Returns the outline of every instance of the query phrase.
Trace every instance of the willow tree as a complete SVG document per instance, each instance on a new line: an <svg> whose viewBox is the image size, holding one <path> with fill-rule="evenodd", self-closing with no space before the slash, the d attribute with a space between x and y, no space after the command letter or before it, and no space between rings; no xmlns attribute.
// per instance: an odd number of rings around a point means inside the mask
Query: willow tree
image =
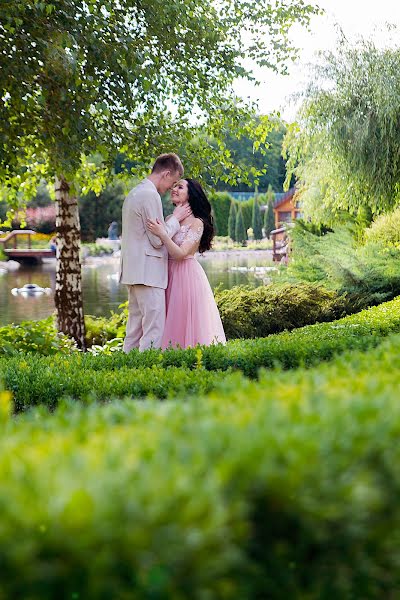
<svg viewBox="0 0 400 600"><path fill-rule="evenodd" d="M371 41L361 40L354 46L342 39L336 51L322 54L320 62L313 71L313 83L308 88L295 125L291 127L285 141L285 149L290 158L287 164L289 178L294 171L300 183L300 195L305 213L310 216L329 221L336 220L337 214L343 210L358 215L363 208L378 213L393 207L400 201L400 163L399 142L400 120L400 48L393 47L379 48Z"/></svg>
<svg viewBox="0 0 400 600"><path fill-rule="evenodd" d="M260 64L284 70L285 61L296 53L290 43L289 28L294 23L306 24L316 9L300 0L270 2L265 0L204 0L200 3L196 0L61 0L57 2L34 0L18 2L4 0L2 4L0 27L1 148L0 165L0 182L7 191L7 202L15 208L28 199L39 179L53 180L57 205L57 267L55 300L59 330L71 335L84 347L84 327L79 253L80 235L76 195L78 189L99 191L105 183L117 151L134 160L137 174L145 172L152 159L160 152L185 147L187 155L183 159L194 175L201 164L218 178L230 167L233 178L238 175L223 142L224 131L234 129L240 135L252 135L251 107L233 96L232 83L235 78L252 79L252 74L242 66L245 56ZM264 142L268 130L268 120L264 119L257 129L258 142ZM206 135L196 136L199 124ZM94 154L101 159L96 163L91 160Z"/></svg>

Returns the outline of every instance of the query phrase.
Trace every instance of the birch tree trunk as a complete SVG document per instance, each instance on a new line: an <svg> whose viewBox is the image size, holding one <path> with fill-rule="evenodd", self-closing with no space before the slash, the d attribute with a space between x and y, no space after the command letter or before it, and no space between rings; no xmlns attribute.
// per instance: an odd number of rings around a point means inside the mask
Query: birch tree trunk
<svg viewBox="0 0 400 600"><path fill-rule="evenodd" d="M57 256L55 302L57 314L57 330L75 339L80 349L85 350L85 330L83 306L80 252L80 223L77 198L69 194L70 188L68 182L62 177L56 177L55 186L56 206Z"/></svg>

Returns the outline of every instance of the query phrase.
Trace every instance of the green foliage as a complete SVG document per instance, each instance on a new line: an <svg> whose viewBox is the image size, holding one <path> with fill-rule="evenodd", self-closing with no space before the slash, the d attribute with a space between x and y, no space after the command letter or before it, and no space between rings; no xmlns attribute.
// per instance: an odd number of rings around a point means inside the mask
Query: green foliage
<svg viewBox="0 0 400 600"><path fill-rule="evenodd" d="M0 86L5 95L1 107L1 140L0 181L8 186L9 200L19 204L18 190L33 191L40 179L53 180L55 174L86 192L100 192L119 152L129 161L134 161L136 175L145 172L155 153L178 147L186 148L185 164L193 175L201 171L201 164L218 178L227 170L235 180L236 165L224 143L226 129L262 144L270 127L268 118L260 117L254 127L253 106L237 99L232 90L232 81L239 76L246 79L252 76L241 64L245 54L259 64L267 64L276 70L285 70L285 61L295 56L296 50L290 42L289 29L296 22L305 25L318 10L297 0L285 5L262 7L256 2L225 0L217 8L211 0L204 0L201 11L189 0L176 0L172 3L122 0L117 5L111 0L85 3L80 0L62 0L51 5L33 0L25 3L6 3L2 12L2 25L5 32L0 41L0 52L3 57ZM187 119L194 111L201 117L204 139L198 144L198 126ZM269 43L262 42L266 28L269 33ZM243 30L251 32L247 41L243 41Z"/></svg>
<svg viewBox="0 0 400 600"><path fill-rule="evenodd" d="M214 223L217 235L222 236L228 236L228 224L230 212L230 206L232 202L232 198L229 193L219 192L213 192L208 195L212 207L214 219Z"/></svg>
<svg viewBox="0 0 400 600"><path fill-rule="evenodd" d="M118 351L96 355L76 353L68 358L72 366L78 362L82 371L118 371L124 368L133 369L181 367L185 369L204 369L208 371L234 369L242 370L246 376L256 377L260 368L273 368L279 365L286 369L292 369L302 365L311 366L330 359L336 355L351 349L366 349L376 346L383 338L394 332L400 332L400 297L395 300L344 318L332 323L320 323L262 338L245 340L232 340L225 345L220 345L182 350L151 350L144 352L133 350L128 354ZM8 359L0 359L0 373L6 369ZM54 358L42 358L48 367L51 371ZM64 375L68 380L68 371L64 369ZM31 354L25 358L29 363ZM60 387L60 396L64 395ZM329 299L327 305L329 309Z"/></svg>
<svg viewBox="0 0 400 600"><path fill-rule="evenodd" d="M239 242L243 244L246 242L247 238L246 232L244 224L243 214L241 205L238 205L236 213L235 234L235 238L237 242Z"/></svg>
<svg viewBox="0 0 400 600"><path fill-rule="evenodd" d="M39 408L12 420L7 415L10 402L3 392L0 398L2 413L0 444L0 501L2 508L0 538L2 596L48 600L63 591L64 597L101 598L222 598L226 600L267 598L327 598L395 598L399 587L399 511L398 376L400 365L400 338L396 337L372 351L347 355L317 369L285 373L279 370L262 374L259 382L249 382L238 375L231 376L209 397L164 403L123 401L85 407L73 402L64 403L51 415Z"/></svg>
<svg viewBox="0 0 400 600"><path fill-rule="evenodd" d="M245 201L238 201L237 206L241 208L242 213L245 232L252 226L252 218L254 201L254 197L253 197Z"/></svg>
<svg viewBox="0 0 400 600"><path fill-rule="evenodd" d="M0 328L0 355L12 355L19 352L33 352L45 355L53 355L61 352L67 354L76 349L74 342L66 336L56 331L53 318L51 317L40 321L27 321L17 325L12 324Z"/></svg>
<svg viewBox="0 0 400 600"><path fill-rule="evenodd" d="M375 219L371 226L364 231L365 240L367 244L372 243L376 243L381 245L385 248L393 247L398 248L400 247L400 208L399 208L389 213L381 215Z"/></svg>
<svg viewBox="0 0 400 600"><path fill-rule="evenodd" d="M16 412L38 404L43 404L52 410L64 397L89 403L95 401L107 401L111 398L139 398L149 396L163 399L174 396L197 395L210 391L225 377L226 373L176 367L164 368L156 365L136 369L129 366L122 366L116 370L96 368L96 356L89 363L80 355L67 357L60 355L53 358L51 363L41 356L19 357L13 358L2 364L1 371L6 387L13 395Z"/></svg>
<svg viewBox="0 0 400 600"><path fill-rule="evenodd" d="M86 316L85 317L86 340L88 347L94 345L102 345L115 338L125 338L126 324L128 316L128 309L127 304L122 305L123 309L121 312L117 313L112 312L109 318L102 317Z"/></svg>
<svg viewBox="0 0 400 600"><path fill-rule="evenodd" d="M262 286L255 288L243 286L237 286L230 289L217 292L216 299L227 338L245 338L264 337L270 334L301 327L312 323L335 320L351 312L351 308L344 297L338 296L335 292L329 291L318 285L306 283Z"/></svg>
<svg viewBox="0 0 400 600"><path fill-rule="evenodd" d="M266 210L264 212L264 216L263 225L265 234L268 239L270 238L270 234L275 228L275 218L273 209L273 205L275 196L272 190L271 186L269 186L266 194L265 195L265 202L267 206Z"/></svg>
<svg viewBox="0 0 400 600"><path fill-rule="evenodd" d="M360 207L367 207L373 215L398 205L400 170L397 134L400 118L399 106L396 99L400 90L400 52L398 48L379 48L369 41L361 40L355 46L342 38L335 53L330 52L323 54L323 63L316 67L313 79L298 117L298 124L291 127L284 144L286 153L290 155L288 166L289 176L294 172L301 183L298 198L302 200L302 211L311 218L332 224L337 223L342 211L358 216Z"/></svg>
<svg viewBox="0 0 400 600"><path fill-rule="evenodd" d="M334 223L340 211L350 211L355 217L360 207L368 207L374 215L398 204L400 177L400 157L398 151L398 128L400 120L398 97L400 93L400 51L398 47L379 48L369 41L361 40L355 46L342 37L335 53L330 52L323 54L323 63L315 69L313 84L309 86L305 101L299 114L299 125L292 128L285 143L286 148L290 155L287 172L294 173L301 182L300 195L304 212L309 216Z"/></svg>
<svg viewBox="0 0 400 600"><path fill-rule="evenodd" d="M124 188L120 182L115 182L107 187L97 196L93 191L79 198L79 208L82 239L93 241L99 237L107 237L107 231L109 226L112 221L117 221L119 228L119 232L121 232L121 223L122 205L124 200L125 192Z"/></svg>
<svg viewBox="0 0 400 600"><path fill-rule="evenodd" d="M348 298L354 305L354 310L359 310L363 308L392 298L400 294L400 248L391 246L386 247L371 240L363 246L358 246L350 227L339 227L333 232L329 232L324 235L314 234L307 230L301 223L297 223L290 234L292 241L292 259L288 265L286 274L289 281L318 281L342 294L347 294Z"/></svg>
<svg viewBox="0 0 400 600"><path fill-rule="evenodd" d="M113 254L114 250L111 246L93 243L86 243L81 246L83 257L90 256L100 256L109 255Z"/></svg>
<svg viewBox="0 0 400 600"><path fill-rule="evenodd" d="M228 234L229 238L233 241L236 241L236 235L235 231L236 225L236 203L233 201L231 201L229 213L228 226Z"/></svg>
<svg viewBox="0 0 400 600"><path fill-rule="evenodd" d="M225 183L221 181L216 183L216 189L221 189L231 191L252 191L257 183L259 189L265 190L270 186L277 191L282 191L286 173L285 168L285 163L282 157L282 143L286 128L285 124L279 119L271 117L270 122L271 130L266 134L265 143L256 145L250 136L243 136L239 141L235 136L235 132L228 132L224 139L225 144L236 164L240 165L243 170L249 173L249 181L247 182L239 179L236 184ZM212 184L211 178L208 177L209 183ZM254 125L257 128L257 119Z"/></svg>
<svg viewBox="0 0 400 600"><path fill-rule="evenodd" d="M254 197L252 212L252 227L254 235L254 239L258 240L262 239L262 220L259 201Z"/></svg>

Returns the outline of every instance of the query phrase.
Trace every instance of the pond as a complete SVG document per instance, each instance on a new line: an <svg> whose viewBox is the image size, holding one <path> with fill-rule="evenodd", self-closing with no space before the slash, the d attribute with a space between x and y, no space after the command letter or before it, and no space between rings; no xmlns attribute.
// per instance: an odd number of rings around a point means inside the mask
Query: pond
<svg viewBox="0 0 400 600"><path fill-rule="evenodd" d="M21 295L14 296L10 291L14 288L19 288L28 283L34 283L44 288L55 289L55 259L47 259L44 263L35 267L22 267L17 271L0 274L0 325L44 318L52 314L54 310L53 293L26 297ZM218 286L227 289L239 284L260 285L268 281L268 268L272 267L271 251L245 251L211 252L198 259L206 272L213 290ZM83 293L85 314L108 316L111 311L117 311L119 305L127 300L126 287L118 283L118 273L119 259L111 258L89 258L82 267L83 277Z"/></svg>

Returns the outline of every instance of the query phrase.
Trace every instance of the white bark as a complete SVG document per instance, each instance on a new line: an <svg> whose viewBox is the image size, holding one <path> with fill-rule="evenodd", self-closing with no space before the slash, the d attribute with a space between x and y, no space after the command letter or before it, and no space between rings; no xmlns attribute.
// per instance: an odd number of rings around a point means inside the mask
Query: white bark
<svg viewBox="0 0 400 600"><path fill-rule="evenodd" d="M58 330L74 338L81 349L85 350L85 332L82 291L80 252L80 223L77 198L70 195L68 182L62 177L56 179L55 185L56 203L57 259L55 301L57 316L57 326Z"/></svg>

